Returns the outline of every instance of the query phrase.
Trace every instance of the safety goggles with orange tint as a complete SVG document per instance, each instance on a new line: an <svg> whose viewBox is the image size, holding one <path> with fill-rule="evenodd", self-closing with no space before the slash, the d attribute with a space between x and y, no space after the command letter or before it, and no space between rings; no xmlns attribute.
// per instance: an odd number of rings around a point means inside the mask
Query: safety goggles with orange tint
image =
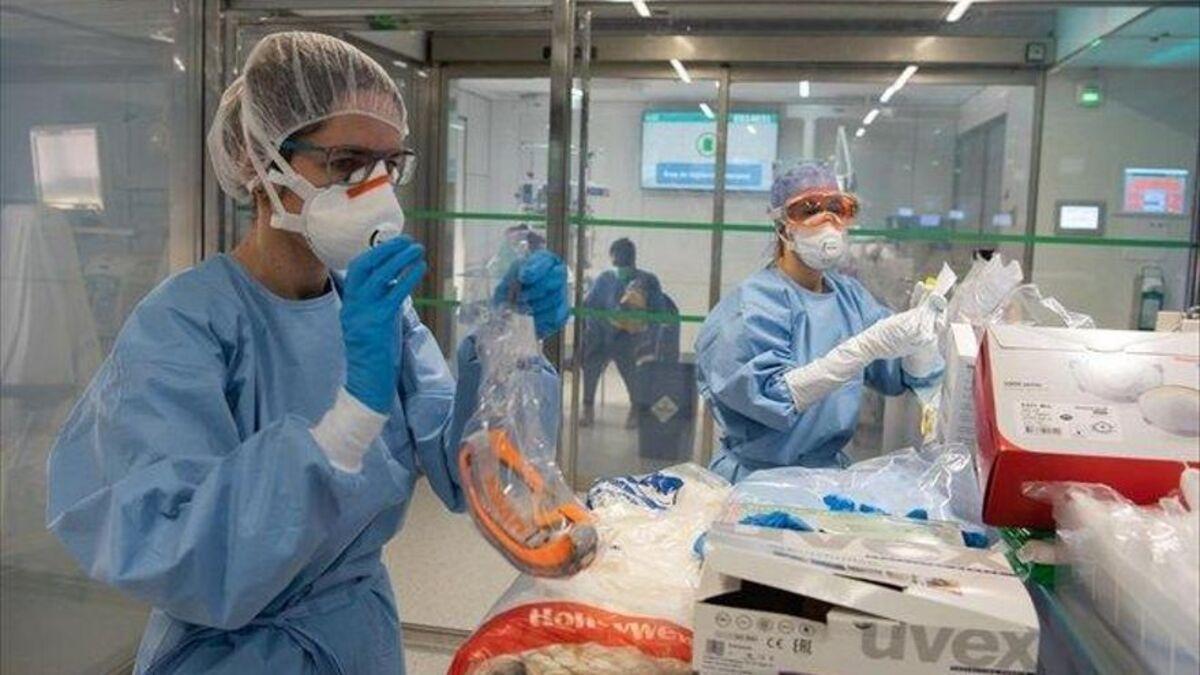
<svg viewBox="0 0 1200 675"><path fill-rule="evenodd" d="M809 219L821 213L830 213L844 219L856 218L860 208L859 200L853 195L840 192L818 194L806 194L798 196L788 201L778 213L777 218L789 226L799 226Z"/></svg>

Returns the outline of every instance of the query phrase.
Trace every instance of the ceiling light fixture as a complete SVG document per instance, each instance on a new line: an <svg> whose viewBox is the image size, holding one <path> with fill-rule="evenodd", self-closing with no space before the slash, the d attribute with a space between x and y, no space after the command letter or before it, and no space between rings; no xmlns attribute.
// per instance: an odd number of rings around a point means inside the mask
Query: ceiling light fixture
<svg viewBox="0 0 1200 675"><path fill-rule="evenodd" d="M959 21L967 11L973 2L973 0L958 0L944 19L951 23Z"/></svg>
<svg viewBox="0 0 1200 675"><path fill-rule="evenodd" d="M687 84L692 84L692 78L680 60L676 59L670 59L670 63L681 81Z"/></svg>

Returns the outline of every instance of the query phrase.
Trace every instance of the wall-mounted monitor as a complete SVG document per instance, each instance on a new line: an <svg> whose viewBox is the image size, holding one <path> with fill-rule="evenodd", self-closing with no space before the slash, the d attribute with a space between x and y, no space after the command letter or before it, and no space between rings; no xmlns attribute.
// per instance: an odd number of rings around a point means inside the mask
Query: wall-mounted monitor
<svg viewBox="0 0 1200 675"><path fill-rule="evenodd" d="M666 110L644 111L642 120L641 184L643 188L710 191L714 188L717 144L717 123L699 108L692 110ZM728 152L726 172L726 191L769 192L773 179L773 165L776 160L779 130L779 114L774 112L732 112L728 127Z"/></svg>
<svg viewBox="0 0 1200 675"><path fill-rule="evenodd" d="M1105 216L1105 202L1089 201L1068 201L1056 202L1056 233L1070 235L1103 235Z"/></svg>
<svg viewBox="0 0 1200 675"><path fill-rule="evenodd" d="M1123 169L1123 193L1122 212L1135 215L1180 216L1185 215L1188 177L1188 170L1165 168L1138 168L1131 167Z"/></svg>

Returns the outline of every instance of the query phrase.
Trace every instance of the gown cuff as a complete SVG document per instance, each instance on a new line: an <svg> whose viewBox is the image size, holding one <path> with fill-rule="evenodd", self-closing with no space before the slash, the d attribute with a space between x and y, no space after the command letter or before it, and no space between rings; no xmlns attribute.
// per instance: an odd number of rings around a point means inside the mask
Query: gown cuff
<svg viewBox="0 0 1200 675"><path fill-rule="evenodd" d="M334 404L310 431L314 439L334 467L347 473L359 473L362 468L362 459L372 443L379 435L388 417L376 412L359 401L344 388L339 390Z"/></svg>

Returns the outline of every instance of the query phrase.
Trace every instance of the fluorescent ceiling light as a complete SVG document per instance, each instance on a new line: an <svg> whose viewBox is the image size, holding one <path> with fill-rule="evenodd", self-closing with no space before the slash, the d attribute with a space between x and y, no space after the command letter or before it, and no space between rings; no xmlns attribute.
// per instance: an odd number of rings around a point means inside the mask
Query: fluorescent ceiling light
<svg viewBox="0 0 1200 675"><path fill-rule="evenodd" d="M892 85L888 87L880 98L880 102L887 103L899 90L905 86L918 69L917 65L910 65L905 68Z"/></svg>
<svg viewBox="0 0 1200 675"><path fill-rule="evenodd" d="M631 0L632 4L639 15L644 18L648 18L651 17L651 12L646 4L645 0Z"/></svg>
<svg viewBox="0 0 1200 675"><path fill-rule="evenodd" d="M860 138L864 136L866 132L866 129L862 127L859 127L855 133L855 138Z"/></svg>
<svg viewBox="0 0 1200 675"><path fill-rule="evenodd" d="M874 108L866 114L862 122L863 126L868 126L876 119L880 112L880 109Z"/></svg>
<svg viewBox="0 0 1200 675"><path fill-rule="evenodd" d="M403 69L407 69L409 65L405 61L396 59L392 61L393 65Z"/></svg>
<svg viewBox="0 0 1200 675"><path fill-rule="evenodd" d="M747 129L750 134L755 135L757 134L757 130L755 126L753 124L749 125L748 125Z"/></svg>
<svg viewBox="0 0 1200 675"><path fill-rule="evenodd" d="M670 63L681 81L688 84L692 83L692 78L680 60L676 59L670 59Z"/></svg>
<svg viewBox="0 0 1200 675"><path fill-rule="evenodd" d="M699 105L699 107L704 114L708 119L715 119L715 115L711 108L707 103L701 102Z"/></svg>
<svg viewBox="0 0 1200 675"><path fill-rule="evenodd" d="M810 90L811 88L809 80L801 80L799 83L799 91L800 97L804 98L808 98L810 95Z"/></svg>
<svg viewBox="0 0 1200 675"><path fill-rule="evenodd" d="M974 0L958 0L944 19L950 23L957 22L964 15Z"/></svg>

